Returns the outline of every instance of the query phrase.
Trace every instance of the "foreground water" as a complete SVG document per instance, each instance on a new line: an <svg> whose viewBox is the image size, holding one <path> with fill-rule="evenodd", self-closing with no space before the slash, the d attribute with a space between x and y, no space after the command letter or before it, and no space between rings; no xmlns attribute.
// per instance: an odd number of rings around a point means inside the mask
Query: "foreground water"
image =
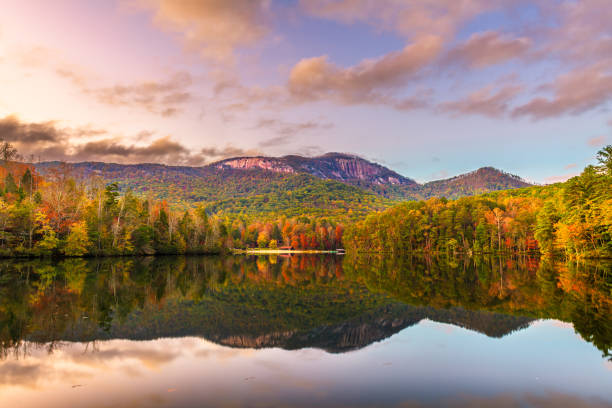
<svg viewBox="0 0 612 408"><path fill-rule="evenodd" d="M292 257L164 258L4 262L0 266L0 406L13 407L263 406L389 406L612 407L612 271L607 264L577 265L555 264L534 259L418 259L346 258L335 256L296 256Z"/></svg>

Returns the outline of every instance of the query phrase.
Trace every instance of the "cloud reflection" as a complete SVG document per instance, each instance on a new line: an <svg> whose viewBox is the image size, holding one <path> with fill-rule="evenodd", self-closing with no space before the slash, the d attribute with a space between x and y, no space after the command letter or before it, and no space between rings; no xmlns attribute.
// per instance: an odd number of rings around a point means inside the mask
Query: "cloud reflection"
<svg viewBox="0 0 612 408"><path fill-rule="evenodd" d="M531 351L540 355L534 366L541 367L550 358L560 363L559 354L542 352L550 347L548 331L562 331L568 336L557 338L560 345L581 344L565 326L552 321L539 321L529 326L529 341L525 331L496 340L462 330L446 331L446 324L427 321L373 346L345 354L332 354L313 349L285 350L270 348L256 350L225 347L196 337L156 339L148 341L114 340L85 343L63 343L50 354L48 348L29 346L30 352L0 361L0 399L5 406L38 407L43 401L46 408L71 406L96 407L183 407L216 406L367 407L432 407L436 406L463 407L577 407L596 408L610 406L602 385L612 366L606 361L604 370L599 364L599 371L585 370L588 358L562 363L558 370L548 370L537 384L524 380L534 368L528 356ZM585 378L585 384L566 376L567 367L578 364L579 371L600 376ZM497 371L505 373L498 378L490 374ZM504 360L494 361L501 354L508 355ZM413 339L413 343L408 347L405 338ZM466 371L467 362L474 366ZM529 354L523 347L529 345Z"/></svg>

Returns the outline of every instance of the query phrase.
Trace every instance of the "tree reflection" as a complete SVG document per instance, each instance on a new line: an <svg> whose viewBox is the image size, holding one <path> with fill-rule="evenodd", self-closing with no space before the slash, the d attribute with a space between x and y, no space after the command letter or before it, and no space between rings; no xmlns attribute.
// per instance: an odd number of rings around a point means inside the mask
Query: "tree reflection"
<svg viewBox="0 0 612 408"><path fill-rule="evenodd" d="M534 319L550 318L572 323L579 334L609 357L612 339L612 279L607 264L560 264L528 257L510 258L412 258L309 256L276 257L162 257L5 261L0 264L0 347L3 354L25 352L24 343L44 345L52 350L60 341L89 341L112 338L148 339L157 337L195 335L223 344L240 347L320 347L332 352L340 352L361 347L386 337L425 318L455 324L496 338L525 327Z"/></svg>

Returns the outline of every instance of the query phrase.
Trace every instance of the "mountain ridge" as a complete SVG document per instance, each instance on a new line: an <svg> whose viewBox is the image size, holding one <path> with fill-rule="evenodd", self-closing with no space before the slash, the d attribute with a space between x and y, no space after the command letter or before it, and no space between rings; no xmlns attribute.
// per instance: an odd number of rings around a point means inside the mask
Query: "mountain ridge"
<svg viewBox="0 0 612 408"><path fill-rule="evenodd" d="M455 177L421 184L386 167L354 155L334 152L315 157L291 155L279 157L257 156L233 157L201 166L181 166L152 163L127 164L96 162L79 162L70 164L71 171L84 177L98 175L108 182L116 182L122 191L131 190L137 193L184 207L200 203L206 206L210 214L222 212L242 213L253 215L283 211L288 214L337 215L352 210L352 216L384 209L398 201L427 199L433 197L446 197L450 199L500 190L531 186L521 178L490 167L486 167ZM44 162L35 165L43 175L61 162Z"/></svg>
<svg viewBox="0 0 612 408"><path fill-rule="evenodd" d="M294 155L288 155L279 157L261 156L247 156L224 159L209 165L219 169L230 168L237 169L256 168L291 173L305 172L319 178L348 182L359 180L379 185L389 184L394 185L417 185L417 182L379 164L351 154L334 152L330 152L319 156L309 157Z"/></svg>
<svg viewBox="0 0 612 408"><path fill-rule="evenodd" d="M346 177L342 179L323 176L324 172L320 170L307 167L313 163L324 163L330 159L341 159L362 162L377 169L382 173L396 176L397 180L388 180L389 184L394 185L400 184L423 186L439 185L444 182L448 183L466 179L486 173L498 173L526 186L534 185L521 177L490 166L484 166L471 171L447 178L420 183L408 177L402 175L378 163L370 161L359 156L347 153L329 152L322 155L312 157L295 155L275 156L237 156L216 161L202 166L174 165L148 162L127 164L111 162L85 161L67 163L77 168L89 166L101 171L110 168L141 168L145 167L183 171L190 170L194 173L207 169L213 169L224 170L228 169L239 170L251 170L255 169L294 174L302 171L323 179L335 179L339 181L344 181L359 177ZM35 164L36 167L44 169L63 162L57 161L46 161ZM231 162L240 162L246 164L240 165ZM300 164L300 168L295 164L296 160ZM385 184L379 179L377 184ZM356 174L349 171L349 175ZM290 164L286 161L294 162ZM278 168L273 167L278 164ZM311 170L314 174L306 170Z"/></svg>

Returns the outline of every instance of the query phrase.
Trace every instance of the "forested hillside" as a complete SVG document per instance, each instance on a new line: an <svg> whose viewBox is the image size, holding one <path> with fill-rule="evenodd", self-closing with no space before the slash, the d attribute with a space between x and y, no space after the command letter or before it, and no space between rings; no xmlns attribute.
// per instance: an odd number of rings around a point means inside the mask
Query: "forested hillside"
<svg viewBox="0 0 612 408"><path fill-rule="evenodd" d="M296 191L296 196L303 196L306 187L320 203L328 201L328 197L338 195L338 201L332 204L324 203L322 208L333 211L340 209L347 211L378 210L392 203L383 199L398 201L415 200L437 197L455 198L506 189L524 187L530 185L518 177L490 168L484 168L468 174L424 184L419 184L384 167L355 156L336 153L331 153L319 157L307 158L298 156L272 157L246 157L229 159L203 167L169 166L158 164L140 164L128 165L94 162L72 163L74 177L87 178L97 175L109 183L116 182L121 192L130 190L137 195L168 202L171 207L184 209L201 204L207 206L210 211L229 210L228 203L240 198L240 208L232 208L230 212L261 215L280 210L296 213L308 210L295 205L289 208L285 204L287 198L286 193ZM44 162L34 165L42 175L62 164L58 162ZM281 197L285 201L279 202L274 197L269 204L262 205L261 197L267 195ZM373 193L382 199L373 198Z"/></svg>
<svg viewBox="0 0 612 408"><path fill-rule="evenodd" d="M344 227L334 217L342 220L385 206L384 200L375 195L341 183L314 179L306 175L295 175L291 178L281 178L268 184L255 177L255 182L261 182L262 190L270 189L261 202L243 208L240 201L210 217L205 206L190 206L184 209L173 208L163 201L129 191L121 192L117 183L109 182L96 171L84 173L67 164L46 168L44 176L39 175L34 167L14 161L18 152L7 142L0 146L3 153L0 169L2 180L0 191L0 256L26 256L139 255L219 252L229 248L290 246L306 249L332 249L340 246ZM292 218L278 211L285 199L292 205L286 212L297 216ZM244 208L258 208L264 206L261 211L243 215ZM164 166L151 166L158 171ZM273 191L282 192L287 196L279 195ZM295 191L295 197L289 197Z"/></svg>
<svg viewBox="0 0 612 408"><path fill-rule="evenodd" d="M391 206L393 202L377 195L363 190L353 186L330 180L321 180L305 174L299 174L280 180L272 185L268 184L260 190L249 196L219 200L206 206L207 213L223 215L240 214L252 219L268 219L272 217L282 215L288 217L310 216L331 218L343 220L352 220L366 215L370 212L382 210Z"/></svg>
<svg viewBox="0 0 612 408"><path fill-rule="evenodd" d="M96 177L107 183L116 183L121 192L131 191L134 195L151 200L167 202L170 207L183 210L200 206L204 206L209 215L241 214L252 219L270 219L280 215L289 216L320 216L353 219L368 212L380 210L390 207L393 202L376 194L338 181L321 179L304 173L286 174L257 168L241 169L206 167L199 168L191 167L167 166L155 164L122 165L114 164L85 162L70 165L70 175L76 179L86 180ZM38 164L36 168L46 175L62 164L55 162Z"/></svg>
<svg viewBox="0 0 612 408"><path fill-rule="evenodd" d="M405 253L417 251L473 252L539 252L545 254L561 253L571 258L590 257L612 257L612 145L598 152L599 165L586 167L582 174L565 182L554 185L496 192L474 197L466 197L451 201L435 198L425 201L404 203L383 212L370 215L364 220L350 226L345 235L345 245L355 251Z"/></svg>
<svg viewBox="0 0 612 408"><path fill-rule="evenodd" d="M484 167L475 171L448 179L435 181L424 184L421 190L422 196L426 198L437 197L445 197L450 199L481 194L494 191L513 189L531 186L528 182L515 175L506 173L491 167Z"/></svg>
<svg viewBox="0 0 612 408"><path fill-rule="evenodd" d="M258 168L234 169L175 167L149 164L128 166L98 163L41 165L42 175L34 166L14 161L16 152L8 142L2 145L0 203L0 253L6 256L142 254L219 252L229 248L292 246L297 249L335 249L345 245L349 250L400 253L415 252L537 252L547 254L562 253L569 257L612 257L612 157L612 146L599 152L599 166L588 166L582 174L565 183L500 191L452 200L438 198L400 203L341 181L323 179L301 172L281 172ZM527 185L521 179L489 168L443 182L430 183L429 194L455 191L449 196ZM379 185L381 189L400 188L402 184ZM173 203L164 199L169 193L177 198Z"/></svg>

